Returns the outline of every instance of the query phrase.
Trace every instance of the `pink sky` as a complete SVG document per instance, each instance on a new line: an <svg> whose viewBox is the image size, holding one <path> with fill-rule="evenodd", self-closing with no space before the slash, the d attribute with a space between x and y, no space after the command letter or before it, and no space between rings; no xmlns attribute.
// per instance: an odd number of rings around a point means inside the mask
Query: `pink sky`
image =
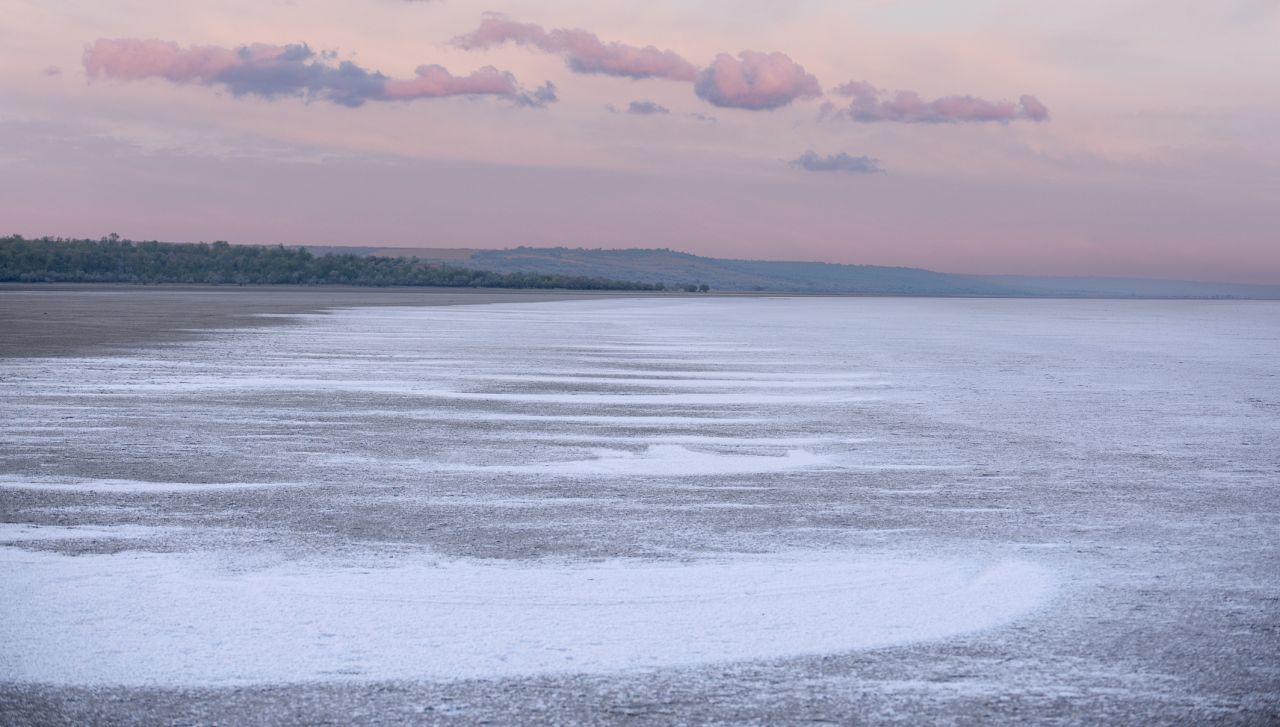
<svg viewBox="0 0 1280 727"><path fill-rule="evenodd" d="M265 243L459 247L534 245L668 247L712 256L917 266L953 272L1124 275L1280 283L1280 143L1273 131L1280 110L1280 5L1271 0L1082 0L1065 6L998 0L939 0L655 1L631 4L562 1L236 0L204 4L150 0L8 0L0 33L0 212L9 233Z"/></svg>

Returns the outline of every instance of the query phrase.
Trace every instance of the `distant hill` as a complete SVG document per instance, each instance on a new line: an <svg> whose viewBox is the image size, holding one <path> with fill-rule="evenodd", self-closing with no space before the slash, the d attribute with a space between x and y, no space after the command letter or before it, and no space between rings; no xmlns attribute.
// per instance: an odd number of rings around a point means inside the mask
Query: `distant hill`
<svg viewBox="0 0 1280 727"><path fill-rule="evenodd" d="M224 241L201 243L132 242L113 235L99 240L51 238L26 239L18 235L0 238L0 282L79 282L149 284L173 283L231 285L317 285L481 287L594 290L659 291L661 287L642 282L613 280L590 276L478 270L412 257L394 257L334 251L318 255L304 248L232 245Z"/></svg>
<svg viewBox="0 0 1280 727"><path fill-rule="evenodd" d="M1258 285L1138 278L1110 277L1044 277L1022 276L982 276L977 279L1034 292L1038 295L1069 297L1197 298L1280 299L1280 285Z"/></svg>
<svg viewBox="0 0 1280 727"><path fill-rule="evenodd" d="M673 286L708 284L713 290L880 295L1043 297L1229 298L1280 299L1280 285L1271 286L1130 278L999 276L979 276L942 273L916 268L786 261L737 260L703 257L667 249L605 249L520 247L501 250L454 248L341 248L309 247L312 252L411 257L494 272L586 276Z"/></svg>

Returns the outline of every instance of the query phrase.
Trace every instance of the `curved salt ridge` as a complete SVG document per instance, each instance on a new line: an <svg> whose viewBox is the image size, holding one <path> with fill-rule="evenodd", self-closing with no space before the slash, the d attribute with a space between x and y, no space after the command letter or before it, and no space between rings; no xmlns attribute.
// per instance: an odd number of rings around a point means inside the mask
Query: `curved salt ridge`
<svg viewBox="0 0 1280 727"><path fill-rule="evenodd" d="M483 392L461 392L408 381L367 381L335 379L206 377L203 381L190 377L182 381L111 384L107 391L89 384L62 385L57 388L64 391L92 390L97 398L103 399L147 392L174 393L249 390L377 393L408 397L435 398L447 400L495 401L578 404L709 404L808 403L832 401L875 401L879 398L841 394L834 400L832 394L799 394L754 393L754 389L765 388L776 390L801 389L878 388L883 384L847 384L839 387L827 385L817 386L801 382L789 384L784 381L766 386L714 386L697 383L691 389L731 389L714 393L608 393L586 394L570 392L539 393ZM643 385L647 389L681 389L686 387L657 383L631 382L631 386Z"/></svg>
<svg viewBox="0 0 1280 727"><path fill-rule="evenodd" d="M642 454L614 449L599 449L595 458L581 460L545 462L511 466L442 467L442 469L482 470L513 473L531 473L560 476L596 475L601 476L623 476L714 475L777 472L828 464L834 461L834 457L794 448L779 456L712 453L695 451L679 445L650 445Z"/></svg>
<svg viewBox="0 0 1280 727"><path fill-rule="evenodd" d="M486 411L480 413L464 412L430 411L426 412L410 412L407 417L435 421L475 421L556 422L614 425L634 428L691 425L714 425L755 423L762 420L758 417L720 417L621 415L581 415L527 414L508 412ZM386 417L388 412L378 412Z"/></svg>
<svg viewBox="0 0 1280 727"><path fill-rule="evenodd" d="M834 445L862 444L874 441L866 438L796 437L717 436L686 434L661 434L657 435L633 435L626 438L628 444L666 445L687 444L698 446L719 446L741 448L772 447L796 447L804 445ZM615 444L620 440L614 434L569 434L534 432L520 432L500 435L488 434L489 439L548 442L554 444L588 443Z"/></svg>
<svg viewBox="0 0 1280 727"><path fill-rule="evenodd" d="M517 374L513 376L537 378L551 376L575 381L596 376L607 376L626 377L630 380L647 380L664 381L670 379L721 379L735 381L777 380L781 378L794 381L848 380L860 382L866 379L887 379L887 374L880 372L855 372L823 373L786 371L782 373L762 371L749 371L714 369L702 370L680 369L596 368L548 368L541 368L539 374ZM501 371L494 370L490 373L468 373L452 374L456 378L484 378L503 375Z"/></svg>
<svg viewBox="0 0 1280 727"><path fill-rule="evenodd" d="M481 401L496 401L561 404L566 405L597 404L675 405L684 404L723 405L824 403L835 401L844 402L867 402L878 401L879 397L859 396L844 394L837 396L830 395L758 394L742 392L727 393L591 394L566 393L532 394L493 392L456 392L440 390L407 392L415 395L445 399Z"/></svg>
<svg viewBox="0 0 1280 727"><path fill-rule="evenodd" d="M0 490L7 489L49 491L119 493L144 493L159 492L170 493L214 490L253 489L306 486L302 483L273 482L259 483L242 482L210 483L191 483L147 481L119 479L47 478L10 476L0 476Z"/></svg>
<svg viewBox="0 0 1280 727"><path fill-rule="evenodd" d="M1027 561L919 560L832 553L745 558L690 564L614 562L587 565L529 566L469 562L417 563L377 571L290 565L245 573L222 569L213 560L169 553L71 557L1 548L0 569L8 592L0 604L0 672L7 681L92 685L217 685L324 680L441 680L644 669L841 652L939 639L998 626L1043 604L1052 591L1047 571Z"/></svg>
<svg viewBox="0 0 1280 727"><path fill-rule="evenodd" d="M679 378L650 378L603 376L592 376L488 375L458 375L459 379L483 382L508 382L528 384L605 384L620 386L680 389L713 389L726 388L749 389L765 388L776 389L809 389L813 388L834 389L845 387L887 387L887 382L864 378L824 379L792 379L789 374L769 378L743 379Z"/></svg>

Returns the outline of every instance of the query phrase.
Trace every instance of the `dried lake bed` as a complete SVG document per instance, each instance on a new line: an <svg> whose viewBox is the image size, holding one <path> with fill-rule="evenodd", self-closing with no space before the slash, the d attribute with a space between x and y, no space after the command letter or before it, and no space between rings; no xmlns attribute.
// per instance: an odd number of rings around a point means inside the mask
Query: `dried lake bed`
<svg viewBox="0 0 1280 727"><path fill-rule="evenodd" d="M1267 302L706 297L455 299L443 308L408 293L242 299L233 317L207 317L241 291L0 291L1 317L44 342L0 359L0 577L0 722L51 722L650 721L1273 722L1280 717L1280 304ZM163 335L137 331L58 350L78 330L112 330L145 311ZM69 323L40 325L42 309Z"/></svg>

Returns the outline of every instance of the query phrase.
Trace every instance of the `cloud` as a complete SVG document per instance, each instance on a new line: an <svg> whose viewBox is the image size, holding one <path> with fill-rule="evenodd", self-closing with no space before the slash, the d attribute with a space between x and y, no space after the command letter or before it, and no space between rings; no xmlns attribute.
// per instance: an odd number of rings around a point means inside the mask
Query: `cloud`
<svg viewBox="0 0 1280 727"><path fill-rule="evenodd" d="M270 99L285 96L316 98L355 108L369 101L388 101L457 96L489 95L508 98L518 105L539 106L556 100L554 87L549 83L531 92L523 90L510 73L487 66L465 76L455 76L440 65L419 65L413 79L393 79L377 71L369 71L349 61L334 62L336 54L331 51L314 52L307 44L275 45L256 44L230 49L214 46L192 46L185 48L168 41L136 39L99 39L85 50L83 61L89 79L107 78L126 81L161 78L174 83L222 86L236 96L254 95Z"/></svg>
<svg viewBox="0 0 1280 727"><path fill-rule="evenodd" d="M700 73L695 84L695 91L698 96L716 106L754 110L772 110L789 104L798 99L814 98L821 95L821 88L816 78L781 52L766 53L754 51L742 51L737 58L726 54L718 54L711 65Z"/></svg>
<svg viewBox="0 0 1280 727"><path fill-rule="evenodd" d="M501 16L490 16L483 19L479 27L470 33L454 38L452 44L457 47L470 50L485 49L509 42L564 56L567 66L576 73L609 75L635 79L656 78L683 81L693 81L698 71L691 63L671 50L662 50L653 46L639 47L616 42L604 43L593 33L580 29L558 29L546 30L537 24L516 22Z"/></svg>
<svg viewBox="0 0 1280 727"><path fill-rule="evenodd" d="M669 109L652 101L646 100L641 100L637 101L631 101L627 109L627 113L637 115L663 115L671 113Z"/></svg>
<svg viewBox="0 0 1280 727"><path fill-rule="evenodd" d="M192 46L183 50L177 43L155 40L130 39L99 39L85 50L83 61L86 72L91 79L102 76L131 81L157 77L180 83L211 83L221 73L242 62L239 52L215 46ZM246 46L240 50L261 53L267 49L276 54L284 50L277 46Z"/></svg>
<svg viewBox="0 0 1280 727"><path fill-rule="evenodd" d="M914 91L896 91L892 95L865 82L853 81L834 88L834 94L851 98L848 108L837 110L833 107L824 107L824 114L847 117L857 122L873 122L890 121L906 123L971 123L992 122L1007 123L1015 120L1046 121L1049 117L1048 108L1032 95L1022 95L1017 103L1006 101L991 101L970 96L949 96L927 101Z"/></svg>
<svg viewBox="0 0 1280 727"><path fill-rule="evenodd" d="M491 14L483 19L475 31L453 38L452 45L467 50L485 49L510 43L562 55L571 70L578 73L607 75L637 79L656 78L694 83L697 95L717 106L756 110L775 109L800 99L821 96L821 88L814 77L784 54L743 51L736 57L719 54L709 67L701 70L677 53L652 46L639 47L616 42L603 42L593 33L580 29L545 29L538 24L517 22L501 15ZM655 113L641 110L629 113Z"/></svg>
<svg viewBox="0 0 1280 727"><path fill-rule="evenodd" d="M529 92L523 92L513 97L516 104L521 106L541 108L546 106L559 100L557 88L551 81L546 81L543 85Z"/></svg>
<svg viewBox="0 0 1280 727"><path fill-rule="evenodd" d="M384 79L381 93L383 99L410 99L443 97L461 95L483 95L516 96L519 90L514 78L511 74L489 66L484 67L467 76L454 76L443 66L433 64L417 66L413 79Z"/></svg>
<svg viewBox="0 0 1280 727"><path fill-rule="evenodd" d="M808 150L798 158L790 162L791 165L811 172L836 172L866 174L883 171L878 160L867 156L852 156L844 152L832 155L821 156L812 150Z"/></svg>

